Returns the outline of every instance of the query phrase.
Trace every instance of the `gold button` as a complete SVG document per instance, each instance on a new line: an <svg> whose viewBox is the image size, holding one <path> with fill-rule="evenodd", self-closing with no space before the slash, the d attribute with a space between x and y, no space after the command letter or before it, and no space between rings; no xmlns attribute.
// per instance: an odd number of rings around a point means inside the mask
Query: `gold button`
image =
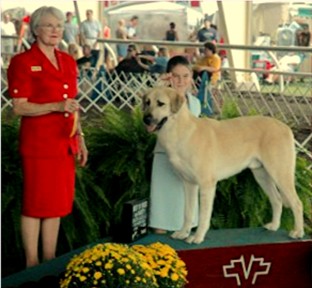
<svg viewBox="0 0 312 288"><path fill-rule="evenodd" d="M69 85L68 87L68 84L64 84L63 87L66 89L68 89Z"/></svg>
<svg viewBox="0 0 312 288"><path fill-rule="evenodd" d="M64 115L64 117L67 117L65 118L69 117L69 113L65 112Z"/></svg>
<svg viewBox="0 0 312 288"><path fill-rule="evenodd" d="M68 98L68 94L63 94L63 98L66 99Z"/></svg>

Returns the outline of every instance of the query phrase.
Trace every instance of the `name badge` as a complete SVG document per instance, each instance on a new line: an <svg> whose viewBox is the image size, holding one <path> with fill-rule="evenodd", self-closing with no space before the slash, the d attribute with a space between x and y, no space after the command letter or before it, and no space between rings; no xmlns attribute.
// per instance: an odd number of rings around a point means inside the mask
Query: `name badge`
<svg viewBox="0 0 312 288"><path fill-rule="evenodd" d="M40 71L42 71L42 67L40 66L31 66L31 71L35 72Z"/></svg>

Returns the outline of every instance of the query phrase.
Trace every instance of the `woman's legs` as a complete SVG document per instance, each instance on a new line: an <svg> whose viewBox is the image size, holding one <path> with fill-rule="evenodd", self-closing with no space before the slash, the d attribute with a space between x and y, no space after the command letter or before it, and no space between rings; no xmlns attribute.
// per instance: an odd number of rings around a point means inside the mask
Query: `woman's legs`
<svg viewBox="0 0 312 288"><path fill-rule="evenodd" d="M26 260L26 267L30 267L35 266L39 264L38 251L38 245L40 226L41 219L39 218L34 218L25 216L21 216L21 227L22 239L25 252Z"/></svg>
<svg viewBox="0 0 312 288"><path fill-rule="evenodd" d="M44 219L22 216L21 221L21 227L23 244L25 252L26 260L26 267L30 267L35 266L39 264L38 249L38 245L40 229L41 227L41 232L43 252L43 261L49 260L55 258L55 254L56 250L58 235L60 223L60 218L44 218Z"/></svg>
<svg viewBox="0 0 312 288"><path fill-rule="evenodd" d="M41 226L42 245L43 249L43 261L51 260L51 259L55 258L56 249L57 243L60 224L60 219L59 217L57 218L48 218L42 219Z"/></svg>

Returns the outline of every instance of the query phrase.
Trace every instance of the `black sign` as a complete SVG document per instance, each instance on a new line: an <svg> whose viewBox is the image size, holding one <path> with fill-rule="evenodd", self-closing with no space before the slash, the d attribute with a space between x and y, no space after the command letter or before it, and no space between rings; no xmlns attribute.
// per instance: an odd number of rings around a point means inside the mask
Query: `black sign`
<svg viewBox="0 0 312 288"><path fill-rule="evenodd" d="M126 202L123 207L122 217L121 224L115 227L115 241L125 243L129 243L137 240L147 235L148 229L148 199L142 199L140 200L134 200Z"/></svg>

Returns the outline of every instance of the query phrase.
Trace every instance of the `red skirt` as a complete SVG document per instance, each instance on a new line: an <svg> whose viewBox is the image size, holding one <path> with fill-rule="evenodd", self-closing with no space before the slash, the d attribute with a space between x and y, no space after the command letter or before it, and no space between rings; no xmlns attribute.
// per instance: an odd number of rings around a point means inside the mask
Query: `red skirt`
<svg viewBox="0 0 312 288"><path fill-rule="evenodd" d="M43 158L23 157L23 167L24 187L23 200L22 215L30 217L41 218L47 218L62 217L71 213L73 205L75 184L75 161L74 156L69 154L69 155L63 157Z"/></svg>

